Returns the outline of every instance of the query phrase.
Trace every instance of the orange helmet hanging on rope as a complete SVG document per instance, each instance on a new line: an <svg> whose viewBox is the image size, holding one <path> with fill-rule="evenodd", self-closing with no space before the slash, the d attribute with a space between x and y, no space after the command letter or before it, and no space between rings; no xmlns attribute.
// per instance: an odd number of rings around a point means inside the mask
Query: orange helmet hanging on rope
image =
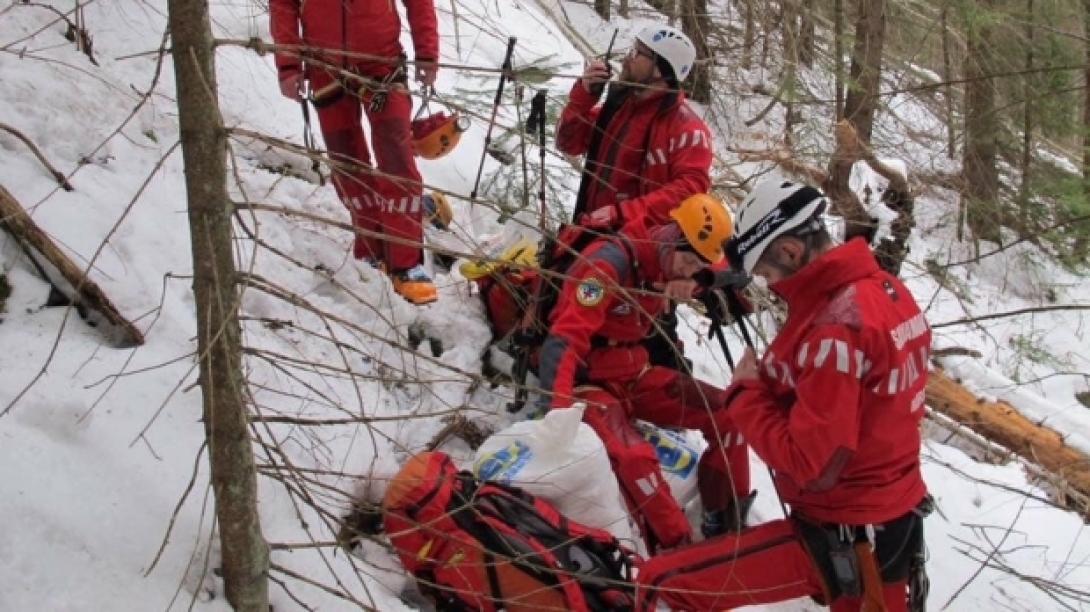
<svg viewBox="0 0 1090 612"><path fill-rule="evenodd" d="M458 143L462 134L469 126L469 120L454 113L449 115L443 110L425 117L414 119L411 124L411 131L413 147L416 155L422 158L432 160L440 158L449 153Z"/></svg>

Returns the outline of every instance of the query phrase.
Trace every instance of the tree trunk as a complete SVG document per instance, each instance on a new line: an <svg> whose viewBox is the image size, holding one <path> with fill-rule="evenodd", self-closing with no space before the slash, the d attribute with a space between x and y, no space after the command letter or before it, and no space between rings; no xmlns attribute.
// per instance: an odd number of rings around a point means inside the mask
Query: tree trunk
<svg viewBox="0 0 1090 612"><path fill-rule="evenodd" d="M1034 17L1034 0L1027 0L1027 9L1025 26L1026 48L1025 67L1026 73L1023 77L1023 115L1022 128L1023 134L1020 166L1021 181L1019 187L1018 208L1019 208L1017 228L1019 238L1025 237L1031 230L1030 199L1030 186L1033 146L1034 116L1033 110L1034 90L1033 80L1035 32Z"/></svg>
<svg viewBox="0 0 1090 612"><path fill-rule="evenodd" d="M708 13L707 0L686 0L685 4L687 8L682 11L681 23L682 29L691 39L696 50L696 58L689 83L689 96L697 103L708 104L711 100L711 90L712 60L708 42L708 36L711 26Z"/></svg>
<svg viewBox="0 0 1090 612"><path fill-rule="evenodd" d="M816 0L804 0L800 13L798 51L798 60L801 65L811 69L813 68L816 52L816 31L815 20Z"/></svg>
<svg viewBox="0 0 1090 612"><path fill-rule="evenodd" d="M940 13L943 67L944 93L946 105L945 121L947 129L947 155L950 160L956 159L956 134L954 113L955 107L953 83L954 73L950 48L949 21L949 0L944 0ZM960 233L960 222L958 230Z"/></svg>
<svg viewBox="0 0 1090 612"><path fill-rule="evenodd" d="M623 18L629 18L630 12L629 0L620 0L618 7L618 15Z"/></svg>
<svg viewBox="0 0 1090 612"><path fill-rule="evenodd" d="M857 17L848 91L844 107L844 119L850 122L863 145L870 145L879 96L880 81L886 25L886 0L858 0L857 5ZM872 221L849 191L849 179L854 158L845 156L838 147L831 159L827 190L835 211L844 217L846 225L846 238L864 234L872 229Z"/></svg>
<svg viewBox="0 0 1090 612"><path fill-rule="evenodd" d="M594 10L603 20L608 21L610 20L610 0L594 0Z"/></svg>
<svg viewBox="0 0 1090 612"><path fill-rule="evenodd" d="M669 22L672 23L674 19L677 8L677 0L648 0L649 5L666 16ZM603 0L595 0L595 2L599 2Z"/></svg>
<svg viewBox="0 0 1090 612"><path fill-rule="evenodd" d="M800 52L799 43L799 5L802 0L782 0L781 5L782 10L781 29L783 41L783 83L781 87L782 94L781 99L785 107L784 132L784 144L789 150L793 149L794 143L793 130L798 118L796 113L795 102L797 91L796 75Z"/></svg>
<svg viewBox="0 0 1090 612"><path fill-rule="evenodd" d="M886 26L886 0L858 0L857 5L858 12L856 25L851 68L849 75L849 88L845 102L844 117L850 121L864 143L870 144L875 115L877 110Z"/></svg>
<svg viewBox="0 0 1090 612"><path fill-rule="evenodd" d="M762 27L765 32L770 34L775 31L780 27L783 17L783 8L782 4L770 4L765 4L765 10L762 16L768 18L762 21ZM770 59L773 49L773 36L767 35L762 37L760 67L766 69L769 67Z"/></svg>
<svg viewBox="0 0 1090 612"><path fill-rule="evenodd" d="M211 474L222 553L222 568L227 600L238 612L269 612L268 589L269 548L261 532L256 499L257 483L243 387L240 351L241 344L232 232L233 209L226 187L226 134L218 106L213 43L207 0L168 0L169 21L176 78L179 119L191 234L197 326L199 370L203 404L203 420L209 442Z"/></svg>
<svg viewBox="0 0 1090 612"><path fill-rule="evenodd" d="M843 0L834 0L833 9L834 53L834 61L833 66L835 82L835 123L843 119L844 97L844 73L843 68L844 46L844 34L843 30L844 14Z"/></svg>
<svg viewBox="0 0 1090 612"><path fill-rule="evenodd" d="M990 61L994 40L994 28L989 17L975 14L966 17L965 29L966 49L965 71L966 91L964 104L965 130L963 157L963 184L962 201L967 226L974 238L999 242L998 217L999 179L997 165L997 136L1000 129L996 105L996 91ZM990 10L992 0L983 0L981 8Z"/></svg>
<svg viewBox="0 0 1090 612"><path fill-rule="evenodd" d="M744 0L743 46L742 50L741 65L743 69L748 70L752 68L753 56L756 44L755 0Z"/></svg>
<svg viewBox="0 0 1090 612"><path fill-rule="evenodd" d="M1084 44L1085 49L1086 65L1084 69L1084 97L1082 129L1083 155L1083 191L1085 200L1090 201L1090 0L1083 0ZM1085 236L1085 231L1078 231L1075 240L1074 251L1077 255L1085 253L1088 245Z"/></svg>

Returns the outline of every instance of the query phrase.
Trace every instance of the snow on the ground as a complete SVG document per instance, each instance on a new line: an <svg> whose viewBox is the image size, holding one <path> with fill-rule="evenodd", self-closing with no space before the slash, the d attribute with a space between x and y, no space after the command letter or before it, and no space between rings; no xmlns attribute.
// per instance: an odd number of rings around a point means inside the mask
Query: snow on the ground
<svg viewBox="0 0 1090 612"><path fill-rule="evenodd" d="M157 81L157 55L165 25L165 10L139 0L87 3L84 20L94 37L95 67L64 38L64 23L40 4L12 4L0 11L0 121L23 132L72 183L76 191L62 192L22 142L0 130L0 182L143 332L148 342L137 349L112 348L72 310L45 306L48 290L13 240L0 234L0 262L14 288L0 328L0 480L0 611L229 610L212 570L218 556L194 362L195 334L189 240L171 60L166 57ZM264 212L238 217L268 249L240 237L238 266L298 298L293 306L254 286L242 296L247 371L258 415L333 419L362 413L380 419L371 425L307 427L281 423L259 423L254 432L283 455L257 446L262 526L268 540L294 548L274 550L272 561L379 610L407 609L398 596L406 580L384 549L370 544L356 557L311 544L329 542L350 495L379 496L382 479L437 431L443 414L466 404L501 425L517 418L503 412L506 390L469 387L489 335L481 307L459 275L438 273L440 304L417 310L392 294L387 280L346 258L350 237L312 222ZM1017 465L981 465L950 446L930 441L924 451L926 477L942 508L927 524L934 610L1078 610L1084 600L1053 600L1043 580L1082 590L1090 580L1084 561L1090 551L1078 516L1048 506ZM981 394L1001 397L1063 432L1083 450L1090 419L1073 394L1088 389L1085 377L1063 373L1087 371L1081 319L1073 313L1047 313L936 329L937 345L976 348L984 358L946 361ZM1027 246L950 269L944 290L927 267L972 259L972 248L955 240L948 223L957 205L953 194L922 193L906 278L935 324L1042 304L1047 292L1059 303L1088 303L1090 289ZM601 53L617 26L619 50L643 21L598 22L586 6L571 3L465 0L440 7L444 63L499 68L509 36L518 36L514 65L546 62L561 72L542 87L561 101L584 60L565 35L580 35ZM537 223L529 211L500 226L488 197L470 204L497 77L451 68L442 70L438 89L486 101L453 156L421 165L427 183L456 195L457 235L438 237L464 250L487 249ZM232 45L217 51L220 97L227 126L302 143L300 106L279 97L271 59ZM262 170L285 163L313 179L303 158L236 133L232 137L234 198L298 209L343 222L346 217L331 187ZM233 39L268 38L267 20L256 2L212 4L217 36ZM296 598L319 610L355 609L356 605L313 585L291 579L270 588L277 611L302 609ZM699 317L687 312L686 341L700 376L719 385L727 383L724 360L704 337ZM320 514L267 474L269 465L287 462L307 477ZM725 91L710 114L735 109L717 140L724 145L764 102L750 97L736 105ZM758 520L776 519L781 510L763 469L755 469ZM931 122L926 110L902 95L897 100L898 121ZM915 163L942 157L916 146L877 153ZM424 329L443 349L404 350L411 331ZM516 124L512 89L497 114L499 129ZM808 602L788 602L767 610L814 609ZM734 82L767 78L756 70L733 75ZM893 133L898 122L885 118L879 133ZM550 151L548 164L560 170L566 163ZM485 156L485 177L500 167ZM380 420L398 414L415 416L407 421ZM456 444L449 448L457 457L471 456ZM72 5L55 0L48 4L66 12ZM572 20L563 29L549 15ZM324 371L294 364L323 363Z"/></svg>

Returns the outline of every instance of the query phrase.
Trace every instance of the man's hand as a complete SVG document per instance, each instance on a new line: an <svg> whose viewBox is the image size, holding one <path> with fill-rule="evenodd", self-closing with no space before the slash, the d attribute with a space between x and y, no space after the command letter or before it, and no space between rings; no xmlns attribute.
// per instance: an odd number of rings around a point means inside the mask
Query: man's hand
<svg viewBox="0 0 1090 612"><path fill-rule="evenodd" d="M280 90L283 96L294 101L298 101L302 99L303 93L303 77L301 73L296 72L294 73L286 73L280 81Z"/></svg>
<svg viewBox="0 0 1090 612"><path fill-rule="evenodd" d="M610 79L610 69L604 60L596 59L588 63L581 78L581 82L583 86L588 93L594 93L593 85L600 84L604 85Z"/></svg>
<svg viewBox="0 0 1090 612"><path fill-rule="evenodd" d="M733 372L732 382L748 380L758 380L759 378L757 357L753 349L747 346L744 351Z"/></svg>
<svg viewBox="0 0 1090 612"><path fill-rule="evenodd" d="M620 215L619 208L615 206L608 206L598 209L588 214L584 214L579 224L592 229L612 229L622 225L622 219Z"/></svg>
<svg viewBox="0 0 1090 612"><path fill-rule="evenodd" d="M420 83L429 87L434 86L437 77L438 67L433 61L416 60L415 80Z"/></svg>
<svg viewBox="0 0 1090 612"><path fill-rule="evenodd" d="M659 283L654 284L654 287L662 291L667 301L687 301L692 299L695 292L700 286L695 280L687 278L682 279L673 279L666 282L665 284Z"/></svg>

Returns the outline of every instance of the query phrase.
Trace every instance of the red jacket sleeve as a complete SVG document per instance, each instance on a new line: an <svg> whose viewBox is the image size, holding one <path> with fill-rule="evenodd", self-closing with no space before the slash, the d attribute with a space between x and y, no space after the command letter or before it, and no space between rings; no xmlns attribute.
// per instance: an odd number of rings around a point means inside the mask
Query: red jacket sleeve
<svg viewBox="0 0 1090 612"><path fill-rule="evenodd" d="M303 45L300 33L300 0L270 0L269 4L270 16L270 29L274 43L280 45ZM297 52L287 51L283 51L275 53L275 63L282 77L288 74L302 71L301 60Z"/></svg>
<svg viewBox="0 0 1090 612"><path fill-rule="evenodd" d="M705 124L689 110L682 110L688 117L669 127L669 143L659 143L657 150L648 153L667 156L668 180L659 187L643 195L620 203L621 214L626 219L645 219L648 225L660 225L670 221L669 212L683 200L694 194L707 192L710 186L710 169L713 158L710 132Z"/></svg>
<svg viewBox="0 0 1090 612"><path fill-rule="evenodd" d="M405 5L414 47L414 60L421 60L434 61L439 59L439 38L437 18L433 0L403 0Z"/></svg>
<svg viewBox="0 0 1090 612"><path fill-rule="evenodd" d="M853 452L857 450L862 416L861 407L862 385L854 359L866 352L861 350L860 333L843 326L826 325L813 328L802 341L815 349L802 356L807 366L797 371L795 402L789 406L777 405L765 387L763 378L769 375L790 376L782 364L770 364L768 355L760 366L762 380L739 381L732 390L733 397L729 410L736 427L763 461L770 467L793 480L800 487L820 491L831 487ZM794 355L778 357L794 361Z"/></svg>
<svg viewBox="0 0 1090 612"><path fill-rule="evenodd" d="M602 327L609 311L617 297L615 289L618 285L618 273L613 267L600 260L589 259L573 266L561 289L547 337L543 345L539 359L539 370L542 387L553 392L551 403L553 407L568 407L572 402L577 371L590 351L592 338Z"/></svg>
<svg viewBox="0 0 1090 612"><path fill-rule="evenodd" d="M586 154L589 147L591 134L601 108L597 106L598 97L586 91L580 80L576 80L569 94L569 100L561 113L556 132L556 140L557 148L563 153L568 155L577 156Z"/></svg>

